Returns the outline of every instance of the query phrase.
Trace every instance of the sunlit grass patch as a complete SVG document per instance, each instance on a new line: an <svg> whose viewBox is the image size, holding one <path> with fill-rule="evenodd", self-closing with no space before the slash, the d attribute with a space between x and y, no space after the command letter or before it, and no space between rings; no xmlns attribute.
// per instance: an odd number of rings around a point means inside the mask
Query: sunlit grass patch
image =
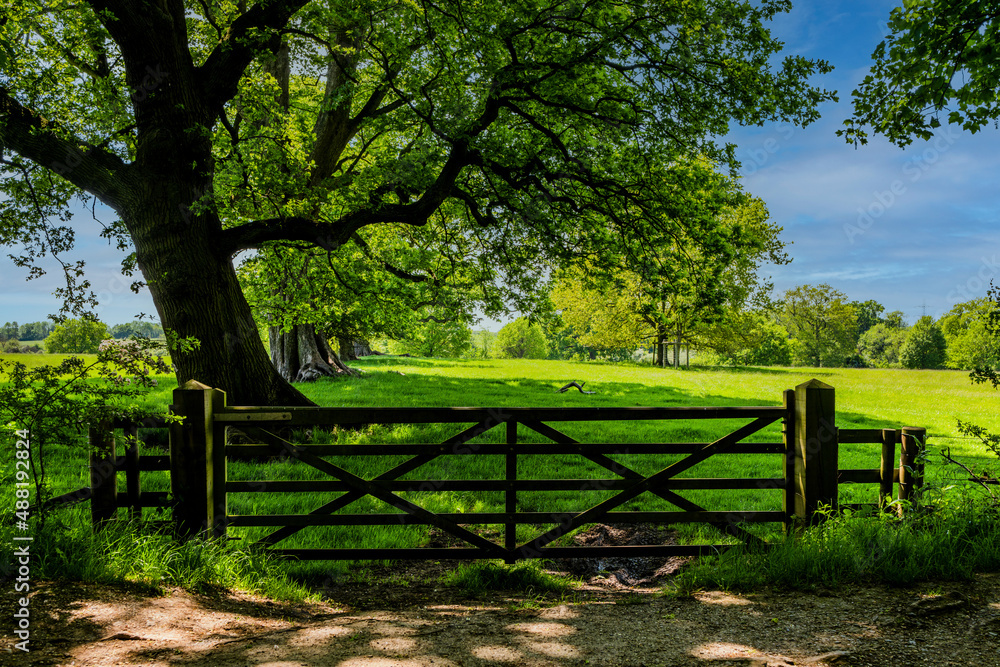
<svg viewBox="0 0 1000 667"><path fill-rule="evenodd" d="M442 583L460 588L468 595L475 596L491 591L511 591L528 594L561 593L575 588L580 582L572 578L545 572L538 561L523 561L510 566L496 561L474 561L460 566L442 577Z"/></svg>

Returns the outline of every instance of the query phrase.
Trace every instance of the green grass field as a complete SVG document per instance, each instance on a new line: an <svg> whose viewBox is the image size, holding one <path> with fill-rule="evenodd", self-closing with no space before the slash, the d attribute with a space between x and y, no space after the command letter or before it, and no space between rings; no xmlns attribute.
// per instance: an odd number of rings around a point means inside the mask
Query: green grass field
<svg viewBox="0 0 1000 667"><path fill-rule="evenodd" d="M299 388L322 406L453 406L528 407L563 406L689 406L780 405L782 391L815 377L836 388L838 424L841 428L926 427L930 448L949 447L971 466L991 463L987 453L956 431L957 417L1000 432L1000 394L986 387L971 385L965 372L852 369L767 368L763 369L699 368L676 370L624 365L546 361L469 361L371 357L353 364L364 371L362 378L322 380ZM635 442L708 442L730 432L743 421L674 421L551 424L580 441L626 445ZM278 545L289 548L412 546L427 542L427 531L419 527L308 527ZM378 444L392 442L440 442L464 429L463 425L373 426L360 430L296 434L299 441ZM232 514L303 514L330 500L329 494L297 493L233 493L228 502ZM780 455L725 455L711 458L683 474L689 477L781 477ZM503 457L444 456L409 474L408 479L477 479L502 476ZM613 477L607 471L579 457L524 457L519 458L518 478L592 479ZM766 490L688 491L682 494L710 510L780 510L781 491ZM408 498L436 512L504 511L501 492L410 493ZM518 494L521 511L580 511L613 494L609 491L541 492ZM298 462L230 463L229 480L323 479L323 474ZM88 485L81 448L67 448L51 461L55 493ZM337 458L335 462L368 479L404 460L403 456ZM841 447L840 468L876 468L879 460L878 445L850 445ZM620 453L612 458L646 474L662 468L677 458ZM344 571L346 564L302 563L290 567L297 575L315 579ZM874 502L877 496L876 486L841 486L841 502ZM681 526L682 539L692 542L724 542L711 527ZM673 506L646 494L619 508L623 510L674 510ZM370 496L349 506L344 512L398 512ZM162 378L152 400L167 405L174 383L172 378ZM780 442L780 424L747 438L753 442ZM270 531L262 528L231 529L246 545ZM556 389L575 379L597 394L557 393ZM167 490L164 474L146 473L144 489ZM932 463L928 468L928 481L943 484L945 471ZM545 527L520 526L518 540L528 540ZM547 441L522 426L518 436L527 443ZM498 428L480 437L479 442L500 442L504 432ZM758 534L777 535L779 524L753 526Z"/></svg>

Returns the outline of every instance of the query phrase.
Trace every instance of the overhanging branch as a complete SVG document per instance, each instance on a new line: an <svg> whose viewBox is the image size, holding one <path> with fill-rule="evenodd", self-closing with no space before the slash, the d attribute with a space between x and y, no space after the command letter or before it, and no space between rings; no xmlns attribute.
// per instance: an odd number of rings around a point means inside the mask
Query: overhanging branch
<svg viewBox="0 0 1000 667"><path fill-rule="evenodd" d="M117 208L122 200L125 169L127 165L117 155L74 138L64 138L66 134L56 124L18 102L5 87L0 86L0 147L10 150L39 165L49 169L76 186L96 196L113 208Z"/></svg>

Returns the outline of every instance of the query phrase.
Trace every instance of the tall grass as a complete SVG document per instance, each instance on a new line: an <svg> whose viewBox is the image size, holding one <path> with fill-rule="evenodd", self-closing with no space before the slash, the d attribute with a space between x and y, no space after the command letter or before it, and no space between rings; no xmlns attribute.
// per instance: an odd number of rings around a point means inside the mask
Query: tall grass
<svg viewBox="0 0 1000 667"><path fill-rule="evenodd" d="M683 595L702 588L718 588L737 591L753 590L765 586L807 589L819 586L834 588L848 583L880 583L902 586L929 579L961 580L970 578L974 572L1000 570L1000 519L997 508L966 498L950 507L909 513L900 518L894 514L838 515L797 535L792 535L763 550L740 546L716 556L700 560L676 578L667 589Z"/></svg>
<svg viewBox="0 0 1000 667"><path fill-rule="evenodd" d="M239 589L288 600L316 599L316 594L274 569L273 560L262 553L241 548L234 543L198 539L183 541L151 525L123 520L110 522L97 532L91 530L88 507L77 507L56 513L33 537L32 552L39 555L31 576L41 579L72 579L105 583L130 582L155 595L170 586L180 586L192 591L205 592L217 588Z"/></svg>

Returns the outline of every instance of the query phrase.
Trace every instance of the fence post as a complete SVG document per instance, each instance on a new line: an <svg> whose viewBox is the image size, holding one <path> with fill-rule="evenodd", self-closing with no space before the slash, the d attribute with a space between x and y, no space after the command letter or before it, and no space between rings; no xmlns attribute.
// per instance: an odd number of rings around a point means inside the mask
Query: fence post
<svg viewBox="0 0 1000 667"><path fill-rule="evenodd" d="M796 493L795 473L796 449L795 414L795 390L789 389L783 392L783 405L785 409L785 416L782 427L782 436L784 448L784 473L785 489L783 499L783 511L785 518L785 532L790 532L794 524L794 517L796 517L795 503Z"/></svg>
<svg viewBox="0 0 1000 667"><path fill-rule="evenodd" d="M882 429L881 434L882 439L881 446L880 473L879 506L883 511L887 511L893 495L893 485L897 476L897 471L895 461L895 446L897 433L895 429Z"/></svg>
<svg viewBox="0 0 1000 667"><path fill-rule="evenodd" d="M902 431L899 470L899 500L909 500L913 494L913 489L922 487L924 470L922 461L918 461L921 457L925 445L926 429L915 427L903 427Z"/></svg>
<svg viewBox="0 0 1000 667"><path fill-rule="evenodd" d="M116 450L114 432L110 421L103 421L88 428L91 509L92 523L95 530L99 530L105 522L115 517L118 505L117 495Z"/></svg>
<svg viewBox="0 0 1000 667"><path fill-rule="evenodd" d="M174 501L173 517L176 528L181 535L192 536L210 528L209 517L209 491L208 480L212 470L209 465L208 454L213 451L212 444L215 433L213 413L216 408L225 405L225 393L191 379L173 392L173 413L184 418L183 422L170 425L170 455L171 491Z"/></svg>
<svg viewBox="0 0 1000 667"><path fill-rule="evenodd" d="M795 387L795 425L796 435L795 458L795 516L802 523L812 523L816 518L816 512L821 506L828 505L835 510L838 503L838 442L835 418L835 392L834 388L814 378Z"/></svg>
<svg viewBox="0 0 1000 667"><path fill-rule="evenodd" d="M223 423L215 423L213 418L212 436L206 444L206 464L207 522L208 534L215 538L227 538L227 517L228 513L226 489L226 460L227 426ZM211 397L213 413L226 407L226 395L224 391L213 389Z"/></svg>

